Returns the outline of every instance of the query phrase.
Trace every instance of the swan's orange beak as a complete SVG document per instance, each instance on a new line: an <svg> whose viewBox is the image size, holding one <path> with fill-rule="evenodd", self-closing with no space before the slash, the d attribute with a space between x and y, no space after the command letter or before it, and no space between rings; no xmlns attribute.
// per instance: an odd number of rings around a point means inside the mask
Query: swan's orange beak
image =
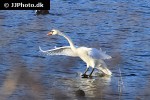
<svg viewBox="0 0 150 100"><path fill-rule="evenodd" d="M47 33L48 36L52 35L53 31L52 33L51 31Z"/></svg>

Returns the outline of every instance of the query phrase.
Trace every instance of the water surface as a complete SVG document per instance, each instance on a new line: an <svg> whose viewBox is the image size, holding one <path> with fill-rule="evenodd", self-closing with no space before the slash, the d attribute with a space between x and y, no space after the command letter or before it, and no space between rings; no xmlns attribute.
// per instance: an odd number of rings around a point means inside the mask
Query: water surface
<svg viewBox="0 0 150 100"><path fill-rule="evenodd" d="M71 100L75 99L88 100L94 99L95 100L150 100L150 93L149 89L150 85L150 41L150 2L147 0L129 0L125 1L119 0L69 0L52 0L50 14L36 16L32 10L26 11L25 10L19 11L15 11L11 10L7 11L1 10L0 13L0 77L1 92L4 87L8 92L1 96L10 100L39 100L63 100ZM73 58L62 56L46 56L39 53L39 46L46 50L47 49L54 48L54 46L63 46L68 45L67 41L63 37L57 36L52 36L50 37L46 36L47 32L53 28L56 28L70 36L74 43L79 46L84 46L97 48L101 48L114 58L106 61L113 74L111 78L99 77L88 79L81 78L79 75L85 70L86 64L78 58ZM80 98L75 94L78 89L85 91L85 97ZM12 88L5 88L5 85L12 86Z"/></svg>

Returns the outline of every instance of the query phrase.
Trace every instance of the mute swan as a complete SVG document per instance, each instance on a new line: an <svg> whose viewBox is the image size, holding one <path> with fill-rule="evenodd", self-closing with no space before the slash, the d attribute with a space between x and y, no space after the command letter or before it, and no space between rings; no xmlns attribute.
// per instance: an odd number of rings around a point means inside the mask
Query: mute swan
<svg viewBox="0 0 150 100"><path fill-rule="evenodd" d="M111 76L112 72L107 68L107 66L103 60L106 59L108 59L113 58L105 53L107 52L103 52L101 49L99 50L95 48L80 47L76 47L73 43L71 39L67 36L58 30L54 29L53 29L46 35L59 35L64 37L69 42L70 46L56 47L54 48L56 49L46 50L47 51L42 50L40 46L39 45L39 50L44 53L48 55L62 55L74 57L80 57L87 65L87 67L83 75L81 76L88 77L88 75L86 75L87 71L88 71L90 66L92 67L92 70L90 74L89 75L90 78L94 70L94 68L96 68L101 71L106 75L107 75Z"/></svg>

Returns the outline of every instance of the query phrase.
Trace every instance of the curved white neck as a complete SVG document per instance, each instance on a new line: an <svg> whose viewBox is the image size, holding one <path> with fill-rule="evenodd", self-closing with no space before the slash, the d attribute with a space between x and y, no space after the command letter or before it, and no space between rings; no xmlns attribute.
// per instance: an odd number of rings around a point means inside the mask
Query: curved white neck
<svg viewBox="0 0 150 100"><path fill-rule="evenodd" d="M72 50L75 50L76 48L73 43L71 39L69 37L62 33L59 34L64 37L66 40L67 38L67 40L69 43Z"/></svg>

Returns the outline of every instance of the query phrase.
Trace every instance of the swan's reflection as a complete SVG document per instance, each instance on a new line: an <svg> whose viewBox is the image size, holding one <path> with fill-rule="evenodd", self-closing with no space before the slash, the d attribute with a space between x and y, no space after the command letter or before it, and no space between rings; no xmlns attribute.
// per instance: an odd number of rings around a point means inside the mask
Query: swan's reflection
<svg viewBox="0 0 150 100"><path fill-rule="evenodd" d="M69 97L74 98L80 100L80 98L82 98L81 100L85 100L89 98L98 98L96 99L104 98L105 95L103 94L106 94L110 89L110 87L111 77L100 77L96 75L99 73L93 73L94 76L91 78L83 78L81 77L83 76L79 75L75 78L62 78L54 82L58 83L54 85L57 86L57 87L60 86L60 83L62 87L63 85L63 90L64 92L62 93L67 93L66 95ZM85 95L86 96L80 97L82 96L78 97L76 94L76 93L79 89L80 90L84 91ZM81 74L83 73L78 73Z"/></svg>
<svg viewBox="0 0 150 100"><path fill-rule="evenodd" d="M94 97L101 96L102 95L104 91L106 91L111 81L111 77L106 77L108 76L104 77L106 76L102 77L99 77L99 73L93 73L93 77L91 78L84 78L78 77L76 80L76 87L77 87L82 90L85 91L86 97Z"/></svg>

